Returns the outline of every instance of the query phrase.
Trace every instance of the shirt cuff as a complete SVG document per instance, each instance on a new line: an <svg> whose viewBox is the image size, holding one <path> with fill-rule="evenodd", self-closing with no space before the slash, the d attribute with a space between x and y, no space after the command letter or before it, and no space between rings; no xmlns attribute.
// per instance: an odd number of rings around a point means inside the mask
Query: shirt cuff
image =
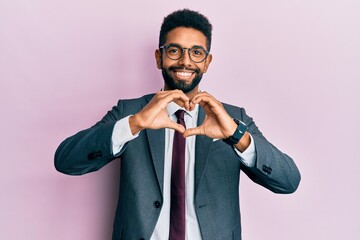
<svg viewBox="0 0 360 240"><path fill-rule="evenodd" d="M254 141L252 136L249 133L251 140L250 144L244 152L240 152L239 150L234 147L234 149L241 159L242 163L246 166L249 167L253 167L255 166L256 158L256 154Z"/></svg>
<svg viewBox="0 0 360 240"><path fill-rule="evenodd" d="M115 156L120 153L121 149L123 148L126 143L134 139L138 136L140 132L139 132L134 135L132 134L129 123L129 119L130 115L126 117L122 119L121 119L115 123L113 131L111 141L112 139L112 147L113 155Z"/></svg>

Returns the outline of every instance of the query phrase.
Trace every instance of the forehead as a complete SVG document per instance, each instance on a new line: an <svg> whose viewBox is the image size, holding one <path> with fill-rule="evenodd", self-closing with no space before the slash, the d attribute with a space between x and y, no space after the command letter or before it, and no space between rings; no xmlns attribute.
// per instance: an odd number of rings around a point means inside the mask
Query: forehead
<svg viewBox="0 0 360 240"><path fill-rule="evenodd" d="M177 27L172 30L167 34L166 39L165 45L172 43L175 43L180 45L184 47L188 47L188 48L196 45L204 47L206 50L206 36L201 32L195 29L191 28L181 27Z"/></svg>

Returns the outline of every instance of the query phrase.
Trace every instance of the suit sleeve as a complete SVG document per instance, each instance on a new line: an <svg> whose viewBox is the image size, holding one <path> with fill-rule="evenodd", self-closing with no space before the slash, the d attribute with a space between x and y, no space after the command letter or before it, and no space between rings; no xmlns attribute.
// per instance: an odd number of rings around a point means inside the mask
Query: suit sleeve
<svg viewBox="0 0 360 240"><path fill-rule="evenodd" d="M71 175L80 175L98 170L110 162L115 159L115 157L112 152L112 143L111 138L114 126L117 121L123 117L123 105L122 101L119 101L117 106L115 106L100 121L90 128L79 132L76 134L66 139L60 144L55 153L55 168L60 172Z"/></svg>
<svg viewBox="0 0 360 240"><path fill-rule="evenodd" d="M297 189L301 179L300 173L292 158L278 149L265 138L256 125L251 117L247 115L244 109L241 109L241 115L242 121L246 123L249 127L248 131L252 136L255 144L256 158L255 167L249 167L243 166L242 169L251 180L259 184L276 193L292 193Z"/></svg>

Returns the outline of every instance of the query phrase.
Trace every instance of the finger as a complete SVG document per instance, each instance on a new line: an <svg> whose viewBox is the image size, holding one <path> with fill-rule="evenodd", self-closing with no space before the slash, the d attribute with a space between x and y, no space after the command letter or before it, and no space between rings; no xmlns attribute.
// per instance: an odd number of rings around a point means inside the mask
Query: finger
<svg viewBox="0 0 360 240"><path fill-rule="evenodd" d="M178 105L187 109L189 108L189 98L180 90L171 90L173 91L168 91L168 94L164 96L164 99L163 99L167 104L173 101L177 103Z"/></svg>
<svg viewBox="0 0 360 240"><path fill-rule="evenodd" d="M184 106L185 110L190 111L191 111L190 108L190 101L189 100L183 103L186 104Z"/></svg>
<svg viewBox="0 0 360 240"><path fill-rule="evenodd" d="M174 99L173 102L174 102L181 107L188 111L190 111L189 101L185 101L181 99Z"/></svg>
<svg viewBox="0 0 360 240"><path fill-rule="evenodd" d="M187 137L195 135L205 135L204 131L201 128L197 127L195 128L190 128L185 130L183 134L184 137Z"/></svg>
<svg viewBox="0 0 360 240"><path fill-rule="evenodd" d="M200 106L206 111L212 111L220 106L220 104L211 99L210 99L206 97L202 98L199 98L195 100L197 101L193 103L196 104L198 104Z"/></svg>
<svg viewBox="0 0 360 240"><path fill-rule="evenodd" d="M207 92L205 91L201 91L203 92L199 92L197 93L190 99L191 101L196 99L199 98L208 97L212 97L213 99L213 96Z"/></svg>
<svg viewBox="0 0 360 240"><path fill-rule="evenodd" d="M180 90L171 90L167 91L161 91L157 93L153 99L159 100L163 101L164 100L169 101L171 102L175 97L175 99L181 97L181 98L189 100L187 96Z"/></svg>
<svg viewBox="0 0 360 240"><path fill-rule="evenodd" d="M178 124L174 122L171 121L168 125L167 128L168 128L172 129L181 133L184 133L185 129L186 130L184 126L180 124Z"/></svg>
<svg viewBox="0 0 360 240"><path fill-rule="evenodd" d="M190 101L189 104L189 109L187 110L191 111L195 109L195 104Z"/></svg>
<svg viewBox="0 0 360 240"><path fill-rule="evenodd" d="M220 102L214 98L214 97L209 94L205 92L201 92L193 97L190 101L194 104L200 104L202 106L206 104L210 104L212 106L216 106Z"/></svg>

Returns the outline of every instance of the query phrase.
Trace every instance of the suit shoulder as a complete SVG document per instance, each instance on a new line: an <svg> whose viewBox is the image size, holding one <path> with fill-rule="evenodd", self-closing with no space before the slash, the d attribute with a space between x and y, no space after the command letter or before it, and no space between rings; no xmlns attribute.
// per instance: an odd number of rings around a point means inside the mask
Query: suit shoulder
<svg viewBox="0 0 360 240"><path fill-rule="evenodd" d="M246 110L242 107L237 106L230 104L226 103L222 103L224 107L230 115L236 115L240 114L244 111Z"/></svg>
<svg viewBox="0 0 360 240"><path fill-rule="evenodd" d="M112 110L109 112L114 115L118 117L117 118L129 115L134 114L142 109L151 99L154 95L155 94L149 94L141 97L129 99L119 99L117 103L117 105L113 106Z"/></svg>
<svg viewBox="0 0 360 240"><path fill-rule="evenodd" d="M145 103L145 104L151 100L155 94L151 93L153 94L148 94L141 97L128 99L119 99L118 101L118 105L122 104L139 105L139 104L141 105Z"/></svg>

